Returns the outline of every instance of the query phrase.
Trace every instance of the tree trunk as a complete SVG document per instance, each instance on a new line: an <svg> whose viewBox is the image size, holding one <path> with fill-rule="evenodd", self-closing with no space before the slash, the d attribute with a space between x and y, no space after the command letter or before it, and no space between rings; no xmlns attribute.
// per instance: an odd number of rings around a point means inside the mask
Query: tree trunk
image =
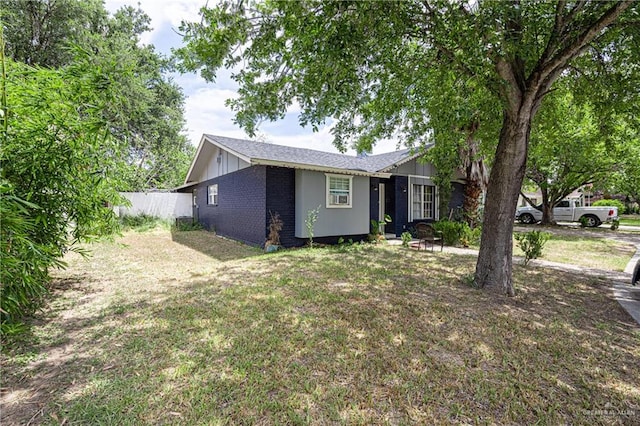
<svg viewBox="0 0 640 426"><path fill-rule="evenodd" d="M463 208L466 221L470 228L474 229L477 225L478 219L478 209L482 192L481 186L478 181L468 177L467 180L464 191L464 197ZM468 172L466 176L469 176Z"/></svg>
<svg viewBox="0 0 640 426"><path fill-rule="evenodd" d="M481 243L474 280L475 284L481 288L487 288L497 293L513 296L515 294L512 279L512 236L514 220L518 197L524 178L532 112L531 108L522 107L516 112L505 111L503 124L495 157L495 161L491 170L484 211L484 218Z"/></svg>
<svg viewBox="0 0 640 426"><path fill-rule="evenodd" d="M543 214L541 222L542 225L550 225L555 224L555 221L553 213L553 206L549 199L547 187L541 187L542 201L542 212Z"/></svg>

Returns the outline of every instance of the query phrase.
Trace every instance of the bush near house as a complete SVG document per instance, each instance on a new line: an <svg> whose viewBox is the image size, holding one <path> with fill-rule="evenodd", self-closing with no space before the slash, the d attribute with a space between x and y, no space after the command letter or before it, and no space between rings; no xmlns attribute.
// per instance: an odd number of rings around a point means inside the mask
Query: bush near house
<svg viewBox="0 0 640 426"><path fill-rule="evenodd" d="M602 199L592 203L592 206L596 207L601 206L610 206L617 207L618 209L618 213L619 215L627 213L626 212L626 208L625 204L621 201L613 199Z"/></svg>

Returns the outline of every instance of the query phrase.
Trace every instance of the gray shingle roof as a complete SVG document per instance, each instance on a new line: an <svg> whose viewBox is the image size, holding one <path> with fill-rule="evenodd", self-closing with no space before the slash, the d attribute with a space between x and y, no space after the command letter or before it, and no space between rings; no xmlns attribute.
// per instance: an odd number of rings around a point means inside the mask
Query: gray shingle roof
<svg viewBox="0 0 640 426"><path fill-rule="evenodd" d="M264 160L313 166L326 167L349 170L355 170L373 173L382 171L394 165L404 162L413 156L408 148L393 152L363 157L359 157L335 153L331 153L309 149L292 147L240 139L229 138L220 136L205 134L206 138L215 143L225 147L229 150L253 160Z"/></svg>

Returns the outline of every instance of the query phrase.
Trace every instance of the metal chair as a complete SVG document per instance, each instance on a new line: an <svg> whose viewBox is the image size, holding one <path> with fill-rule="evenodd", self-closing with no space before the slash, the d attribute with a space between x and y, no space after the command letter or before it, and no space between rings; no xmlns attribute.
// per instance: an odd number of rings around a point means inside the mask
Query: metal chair
<svg viewBox="0 0 640 426"><path fill-rule="evenodd" d="M424 240L425 245L425 251L427 248L427 243L431 243L432 253L434 250L434 244L440 242L441 252L443 251L443 247L444 241L440 232L435 230L430 224L421 222L421 223L416 224L415 228L417 233L418 243L418 251Z"/></svg>

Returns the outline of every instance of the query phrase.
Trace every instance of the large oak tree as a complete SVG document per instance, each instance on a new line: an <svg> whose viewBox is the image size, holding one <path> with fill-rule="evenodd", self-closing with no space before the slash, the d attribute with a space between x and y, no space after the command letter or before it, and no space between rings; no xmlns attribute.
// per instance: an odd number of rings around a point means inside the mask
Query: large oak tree
<svg viewBox="0 0 640 426"><path fill-rule="evenodd" d="M481 141L496 140L485 204L483 234L475 275L475 284L512 296L512 240L513 218L524 175L532 121L546 96L576 61L590 60L592 43L606 46L605 62L616 55L619 45L638 42L627 29L637 21L640 5L630 1L473 1L425 0L394 2L305 1L223 2L214 8L203 8L201 22L184 24L186 47L177 51L185 70L201 70L203 77L213 80L219 67L243 67L234 76L240 85L239 97L229 103L237 111L236 120L251 135L260 119L280 119L295 100L301 108L300 123L316 128L330 118L337 120L334 129L335 144L343 149L349 141L365 149L380 138L401 134L410 145L466 127L477 119L481 124L476 137ZM458 97L462 106L474 105L476 110L440 102Z"/></svg>

